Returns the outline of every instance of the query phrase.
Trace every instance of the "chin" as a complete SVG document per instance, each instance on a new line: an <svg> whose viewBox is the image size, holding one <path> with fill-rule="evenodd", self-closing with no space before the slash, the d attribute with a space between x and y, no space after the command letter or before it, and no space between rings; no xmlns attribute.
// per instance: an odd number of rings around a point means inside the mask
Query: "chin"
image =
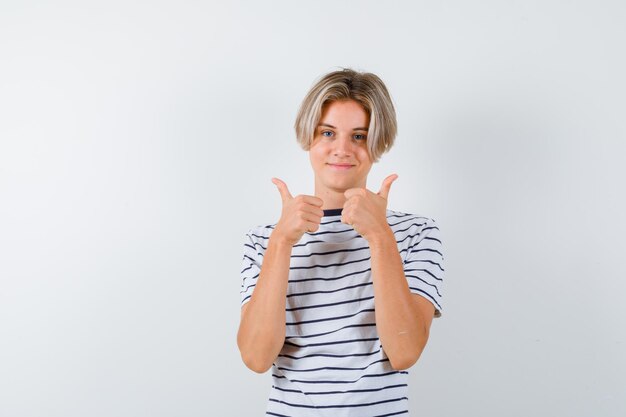
<svg viewBox="0 0 626 417"><path fill-rule="evenodd" d="M327 183L328 187L336 190L344 192L349 189L358 187L353 182L349 181L331 181Z"/></svg>

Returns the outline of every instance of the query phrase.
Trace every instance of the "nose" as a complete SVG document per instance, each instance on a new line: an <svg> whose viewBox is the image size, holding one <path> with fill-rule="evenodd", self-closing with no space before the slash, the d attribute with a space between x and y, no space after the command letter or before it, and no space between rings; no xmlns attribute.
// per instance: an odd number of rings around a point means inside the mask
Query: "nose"
<svg viewBox="0 0 626 417"><path fill-rule="evenodd" d="M338 134L335 139L333 143L334 146L333 151L335 155L351 155L353 152L353 145L352 138L350 134Z"/></svg>

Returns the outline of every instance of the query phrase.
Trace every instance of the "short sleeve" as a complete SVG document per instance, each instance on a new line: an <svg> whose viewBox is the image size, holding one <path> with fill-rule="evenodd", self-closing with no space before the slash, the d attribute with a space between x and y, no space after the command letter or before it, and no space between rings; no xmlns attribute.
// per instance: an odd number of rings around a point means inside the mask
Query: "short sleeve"
<svg viewBox="0 0 626 417"><path fill-rule="evenodd" d="M256 242L253 236L252 231L248 231L245 235L243 247L242 269L240 274L242 283L241 290L241 306L242 306L249 301L256 285L260 273L262 261L259 261L260 257L257 249Z"/></svg>
<svg viewBox="0 0 626 417"><path fill-rule="evenodd" d="M444 269L441 236L438 225L434 219L427 219L421 230L412 237L410 241L404 263L404 270L409 286L411 292L422 296L429 300L435 308L434 318L441 317L442 310L442 287L444 275Z"/></svg>

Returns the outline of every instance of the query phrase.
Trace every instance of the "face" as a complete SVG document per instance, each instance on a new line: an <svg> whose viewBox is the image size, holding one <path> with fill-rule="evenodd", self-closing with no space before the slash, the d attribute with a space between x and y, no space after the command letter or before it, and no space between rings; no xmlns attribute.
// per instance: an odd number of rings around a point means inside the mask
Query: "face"
<svg viewBox="0 0 626 417"><path fill-rule="evenodd" d="M354 100L343 100L326 103L314 134L314 139L309 151L310 161L315 174L315 193L325 201L325 208L336 208L341 207L346 198L342 195L347 189L357 187L366 188L366 180L372 164L367 147L367 131L369 124L369 117L363 107Z"/></svg>

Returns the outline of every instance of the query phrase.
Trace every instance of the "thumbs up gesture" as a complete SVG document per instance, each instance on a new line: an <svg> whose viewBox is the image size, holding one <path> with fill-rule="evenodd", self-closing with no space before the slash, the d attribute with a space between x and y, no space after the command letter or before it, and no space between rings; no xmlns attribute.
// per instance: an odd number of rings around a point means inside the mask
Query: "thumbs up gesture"
<svg viewBox="0 0 626 417"><path fill-rule="evenodd" d="M290 193L286 184L281 180L277 178L272 178L272 182L277 186L281 196L282 202L282 210L280 219L271 234L282 237L292 246L297 243L305 232L313 232L318 230L323 216L323 200L319 197L307 195L298 195L294 198Z"/></svg>
<svg viewBox="0 0 626 417"><path fill-rule="evenodd" d="M345 191L344 193L346 200L343 207L341 221L350 225L364 238L369 241L389 231L390 229L387 219L386 213L388 196L391 185L398 177L395 173L386 177L378 193L374 193L364 188L352 188Z"/></svg>

